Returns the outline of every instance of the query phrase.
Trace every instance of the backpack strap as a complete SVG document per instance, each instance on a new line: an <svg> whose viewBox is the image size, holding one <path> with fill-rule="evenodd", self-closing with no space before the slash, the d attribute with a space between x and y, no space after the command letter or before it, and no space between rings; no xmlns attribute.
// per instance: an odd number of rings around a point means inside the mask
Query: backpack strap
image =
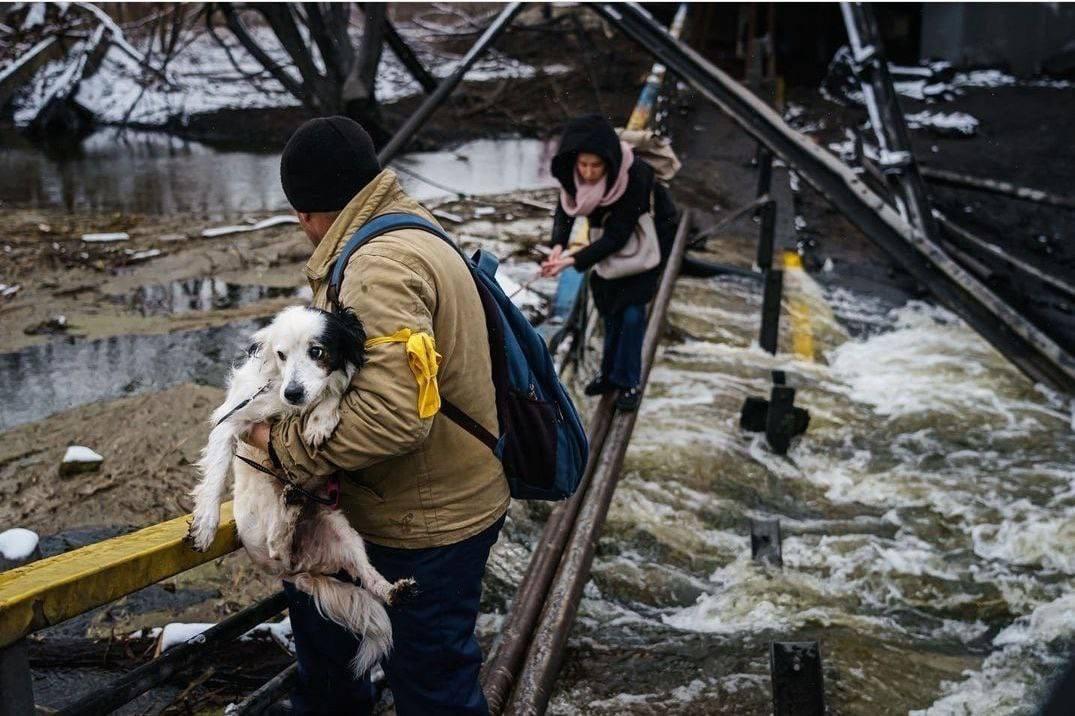
<svg viewBox="0 0 1075 716"><path fill-rule="evenodd" d="M335 308L340 309L339 294L347 264L354 253L371 240L384 234L400 229L417 229L426 231L435 235L447 242L459 251L452 240L436 225L419 216L398 212L393 212L380 215L362 225L350 238L335 261L329 275L328 298Z"/></svg>
<svg viewBox="0 0 1075 716"><path fill-rule="evenodd" d="M340 309L339 295L346 267L353 254L366 243L379 236L400 229L418 229L432 234L451 245L473 272L473 267L459 248L441 228L420 216L399 212L381 214L369 221L355 231L335 261L329 274L328 299L336 310ZM453 403L441 396L441 413L495 452L499 441L497 437ZM494 274L496 270L496 259L490 255L487 259L481 251L482 268Z"/></svg>

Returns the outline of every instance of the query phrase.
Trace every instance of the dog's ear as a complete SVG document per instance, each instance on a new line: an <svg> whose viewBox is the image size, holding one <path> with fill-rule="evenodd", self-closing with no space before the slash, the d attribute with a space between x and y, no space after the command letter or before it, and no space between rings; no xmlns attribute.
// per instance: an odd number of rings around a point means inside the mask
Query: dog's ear
<svg viewBox="0 0 1075 716"><path fill-rule="evenodd" d="M333 311L333 320L337 322L340 333L340 338L337 349L343 363L352 365L356 370L361 368L365 362L366 356L365 345L367 338L366 332L360 319L352 309L345 307Z"/></svg>
<svg viewBox="0 0 1075 716"><path fill-rule="evenodd" d="M251 341L238 357L233 362L232 367L237 368L249 361L262 356L268 336L269 327L265 327L254 333L251 337Z"/></svg>
<svg viewBox="0 0 1075 716"><path fill-rule="evenodd" d="M249 358L259 357L262 354L269 337L271 325L263 328L255 332L251 337L251 342L247 348L246 353Z"/></svg>

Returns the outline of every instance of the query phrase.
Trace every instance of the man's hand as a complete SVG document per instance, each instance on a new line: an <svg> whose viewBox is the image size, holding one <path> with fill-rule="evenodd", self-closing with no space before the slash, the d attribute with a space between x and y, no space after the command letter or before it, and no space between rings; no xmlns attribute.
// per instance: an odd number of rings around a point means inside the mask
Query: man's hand
<svg viewBox="0 0 1075 716"><path fill-rule="evenodd" d="M270 437L270 424L267 422L259 422L254 424L244 437L242 438L245 443L264 452L268 452L269 441Z"/></svg>

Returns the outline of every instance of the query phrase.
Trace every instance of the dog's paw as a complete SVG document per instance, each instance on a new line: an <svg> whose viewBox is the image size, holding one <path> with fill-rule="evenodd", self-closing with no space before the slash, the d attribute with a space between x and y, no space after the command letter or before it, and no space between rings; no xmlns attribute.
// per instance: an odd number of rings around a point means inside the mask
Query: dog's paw
<svg viewBox="0 0 1075 716"><path fill-rule="evenodd" d="M385 599L385 603L390 606L396 606L405 604L418 595L418 586L416 581L411 578L405 578L392 583Z"/></svg>
<svg viewBox="0 0 1075 716"><path fill-rule="evenodd" d="M215 538L219 522L219 511L202 511L195 513L187 533L185 540L194 550L201 552L207 551Z"/></svg>
<svg viewBox="0 0 1075 716"><path fill-rule="evenodd" d="M303 431L303 440L307 445L317 448L324 444L331 436L339 421L339 414L334 410L326 410L314 409L307 417Z"/></svg>

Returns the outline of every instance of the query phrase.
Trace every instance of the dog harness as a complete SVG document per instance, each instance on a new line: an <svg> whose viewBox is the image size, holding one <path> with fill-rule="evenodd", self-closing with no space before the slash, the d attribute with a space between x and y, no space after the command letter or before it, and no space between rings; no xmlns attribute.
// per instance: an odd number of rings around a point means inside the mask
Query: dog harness
<svg viewBox="0 0 1075 716"><path fill-rule="evenodd" d="M304 501L311 501L334 509L338 508L340 494L339 481L336 476L331 476L326 483L327 496L323 497L307 491L290 478L277 457L270 443L269 448L270 459L275 469L270 469L259 463L244 456L236 454L237 458L258 471L273 477L284 485L284 499L286 504L297 504Z"/></svg>

